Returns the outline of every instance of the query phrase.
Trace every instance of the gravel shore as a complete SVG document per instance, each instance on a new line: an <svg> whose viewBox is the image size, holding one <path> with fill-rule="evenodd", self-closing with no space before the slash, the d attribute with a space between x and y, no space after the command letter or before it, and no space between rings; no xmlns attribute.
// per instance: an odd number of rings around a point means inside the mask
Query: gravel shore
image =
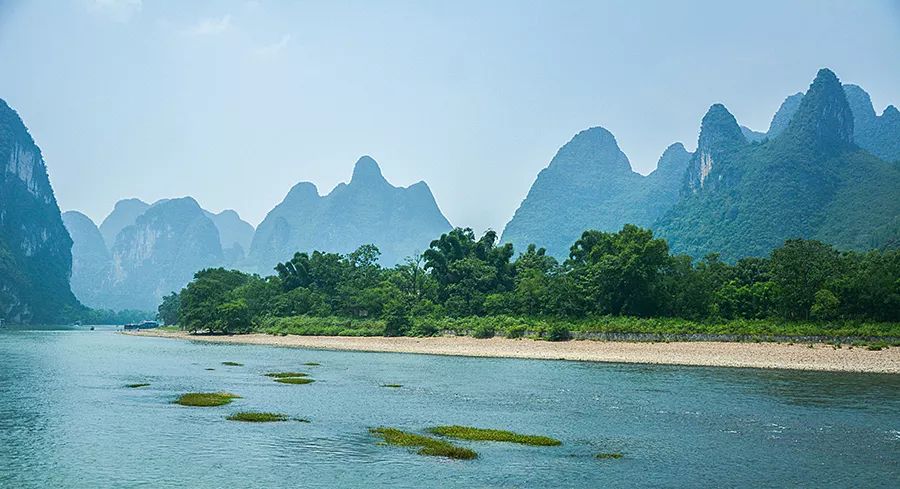
<svg viewBox="0 0 900 489"><path fill-rule="evenodd" d="M900 373L900 346L871 352L861 347L836 349L830 345L816 344L741 343L719 342L682 342L662 343L594 341L590 340L558 342L500 338L480 339L452 336L420 338L395 337L285 336L254 334L223 336L191 335L183 332L145 330L123 333L138 336L169 338L220 343L246 344L319 349L484 357L499 357L628 363L734 367L829 371L883 373Z"/></svg>

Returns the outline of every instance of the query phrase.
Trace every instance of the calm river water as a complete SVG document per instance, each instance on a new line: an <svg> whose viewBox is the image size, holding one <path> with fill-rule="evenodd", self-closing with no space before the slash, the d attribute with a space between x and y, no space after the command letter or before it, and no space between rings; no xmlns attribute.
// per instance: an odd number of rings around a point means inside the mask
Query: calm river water
<svg viewBox="0 0 900 489"><path fill-rule="evenodd" d="M612 487L900 487L900 376L629 365L325 351L197 343L120 335L108 330L20 331L0 329L0 487L190 487L194 488L329 487L587 488ZM417 431L439 424L461 424L552 436L563 441L560 447L535 447L486 442L459 442L480 454L475 461L455 461L418 455L405 448L378 445L367 428L382 425ZM182 407L171 403L179 394L191 391L228 391L244 396L229 406L209 408ZM243 410L279 412L311 421L258 424L226 421L226 415ZM262 375L268 371L299 370L308 372L317 382L307 385L282 385ZM623 452L619 460L596 460L597 452ZM126 383L150 382L149 388L128 389ZM241 362L243 367L223 366L224 361ZM399 389L383 388L381 384L403 384Z"/></svg>

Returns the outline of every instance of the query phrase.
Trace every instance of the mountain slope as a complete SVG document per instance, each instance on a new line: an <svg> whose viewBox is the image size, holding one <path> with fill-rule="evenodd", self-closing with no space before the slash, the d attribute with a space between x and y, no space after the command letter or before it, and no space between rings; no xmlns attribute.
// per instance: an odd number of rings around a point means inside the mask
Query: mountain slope
<svg viewBox="0 0 900 489"><path fill-rule="evenodd" d="M73 241L72 252L72 264L71 287L77 298L84 304L90 307L99 307L103 305L108 285L109 276L112 266L112 258L101 233L92 220L82 213L75 211L68 211L62 214L62 219Z"/></svg>
<svg viewBox="0 0 900 489"><path fill-rule="evenodd" d="M524 250L530 242L545 247L550 254L559 257L567 256L569 248L585 229L618 230L627 222L648 226L677 201L683 173L691 156L679 142L670 146L660 158L656 171L645 177L633 171L627 157L619 148L613 135L603 127L596 127L581 132L559 150L547 167L539 173L528 194L502 233L503 242L512 243L517 250Z"/></svg>
<svg viewBox="0 0 900 489"><path fill-rule="evenodd" d="M887 106L881 116L877 116L868 93L859 86L851 84L847 84L842 86L854 120L854 128L853 137L854 141L859 147L888 162L900 161L900 112L892 105ZM787 98L774 116L766 136L771 139L776 137L784 131L797 111L804 94L800 92Z"/></svg>
<svg viewBox="0 0 900 489"><path fill-rule="evenodd" d="M120 231L126 227L134 224L135 220L148 209L151 205L136 198L119 200L115 205L113 210L103 221L100 225L99 228L108 249L112 247L115 243L116 238Z"/></svg>
<svg viewBox="0 0 900 489"><path fill-rule="evenodd" d="M321 197L313 183L301 182L293 187L283 201L270 211L254 235L247 261L249 267L261 273L269 273L274 265L290 258L295 252L316 250L347 253L364 244L375 244L381 251L381 264L389 266L427 248L430 242L452 227L440 211L426 182L419 182L406 188L393 186L385 180L376 161L366 155L357 160L350 183L340 183L327 195Z"/></svg>
<svg viewBox="0 0 900 489"><path fill-rule="evenodd" d="M0 318L13 323L48 322L60 320L67 308L80 307L69 287L69 276L72 264L71 251L72 242L63 224L61 216L41 153L18 114L0 98Z"/></svg>
<svg viewBox="0 0 900 489"><path fill-rule="evenodd" d="M135 220L134 224L123 229L118 235L111 251L112 259L109 288L103 306L115 309L155 310L164 294L179 290L188 283L196 272L204 268L221 266L224 261L218 230L193 198L186 197L163 201L152 206Z"/></svg>
<svg viewBox="0 0 900 489"><path fill-rule="evenodd" d="M782 133L760 144L750 144L735 137L709 139L707 132L712 131L733 135L741 133L733 118L724 117L723 106L713 106L707 116L718 112L717 123L707 126L705 116L697 151L689 171L690 176L683 199L654 225L655 232L668 239L673 250L698 257L710 252L721 252L724 258L731 260L750 255L764 255L788 238L800 237L821 239L843 248L862 249L877 245L878 236L891 233L892 224L900 213L900 199L895 198L900 187L900 169L873 156L854 144L854 117L842 86L831 70L823 69L818 74ZM703 140L714 142L706 148Z"/></svg>

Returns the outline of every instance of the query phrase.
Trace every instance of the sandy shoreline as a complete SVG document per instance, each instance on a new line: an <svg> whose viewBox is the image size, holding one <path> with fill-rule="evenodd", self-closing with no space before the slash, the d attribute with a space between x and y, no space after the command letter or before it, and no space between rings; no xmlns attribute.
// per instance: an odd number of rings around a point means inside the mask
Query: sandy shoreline
<svg viewBox="0 0 900 489"><path fill-rule="evenodd" d="M522 339L454 337L437 337L423 338L393 337L287 336L253 334L226 336L196 336L181 332L144 330L122 334L219 343L246 344L333 350L409 353L439 355L544 359L602 362L759 368L825 371L882 373L900 373L900 348L894 347L879 351L869 351L860 347L835 349L829 345L817 344L810 348L808 344L701 342L678 342L668 343L584 341L551 342Z"/></svg>

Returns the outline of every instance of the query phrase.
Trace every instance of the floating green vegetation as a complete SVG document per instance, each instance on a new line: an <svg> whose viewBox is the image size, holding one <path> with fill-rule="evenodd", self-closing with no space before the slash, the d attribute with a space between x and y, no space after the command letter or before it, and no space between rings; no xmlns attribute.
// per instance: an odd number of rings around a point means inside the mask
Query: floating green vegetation
<svg viewBox="0 0 900 489"><path fill-rule="evenodd" d="M549 437L529 435L523 435L508 431L489 429L485 429L455 425L451 426L438 426L430 429L427 431L437 435L461 439L479 441L494 441L507 442L539 446L556 446L561 445L560 441Z"/></svg>
<svg viewBox="0 0 900 489"><path fill-rule="evenodd" d="M270 377L277 378L307 377L309 374L299 372L271 372L263 375Z"/></svg>
<svg viewBox="0 0 900 489"><path fill-rule="evenodd" d="M221 406L231 403L233 399L240 398L240 396L229 393L221 392L219 393L190 393L184 394L177 399L175 403L185 406L206 407Z"/></svg>
<svg viewBox="0 0 900 489"><path fill-rule="evenodd" d="M307 362L302 365L309 366L319 366L322 364L315 362Z"/></svg>
<svg viewBox="0 0 900 489"><path fill-rule="evenodd" d="M213 371L216 369L212 368L205 368L205 370L209 371Z"/></svg>
<svg viewBox="0 0 900 489"><path fill-rule="evenodd" d="M151 385L148 383L134 383L130 384L126 384L126 387L129 388L140 388L145 387Z"/></svg>
<svg viewBox="0 0 900 489"><path fill-rule="evenodd" d="M281 383L288 384L309 384L314 382L314 380L309 378L303 377L287 377L283 378L274 378L274 381Z"/></svg>
<svg viewBox="0 0 900 489"><path fill-rule="evenodd" d="M418 454L432 456L441 456L450 458L467 460L476 458L478 454L474 451L466 448L456 446L448 442L420 435L405 432L392 428L380 427L370 429L370 433L383 438L385 444L398 446L415 447L419 447Z"/></svg>
<svg viewBox="0 0 900 489"><path fill-rule="evenodd" d="M599 453L595 455L595 458L600 459L619 459L623 457L623 454L618 452L614 452L612 453Z"/></svg>
<svg viewBox="0 0 900 489"><path fill-rule="evenodd" d="M290 419L287 415L267 412L238 412L227 417L226 419L233 421L250 422L272 422L287 421Z"/></svg>
<svg viewBox="0 0 900 489"><path fill-rule="evenodd" d="M403 387L402 384L382 384L381 387L388 388L399 388Z"/></svg>
<svg viewBox="0 0 900 489"><path fill-rule="evenodd" d="M312 421L307 418L293 418L293 420L298 422L305 423L312 423L310 422Z"/></svg>
<svg viewBox="0 0 900 489"><path fill-rule="evenodd" d="M229 366L244 366L244 364L236 362L230 361L229 361L222 362L222 365Z"/></svg>

